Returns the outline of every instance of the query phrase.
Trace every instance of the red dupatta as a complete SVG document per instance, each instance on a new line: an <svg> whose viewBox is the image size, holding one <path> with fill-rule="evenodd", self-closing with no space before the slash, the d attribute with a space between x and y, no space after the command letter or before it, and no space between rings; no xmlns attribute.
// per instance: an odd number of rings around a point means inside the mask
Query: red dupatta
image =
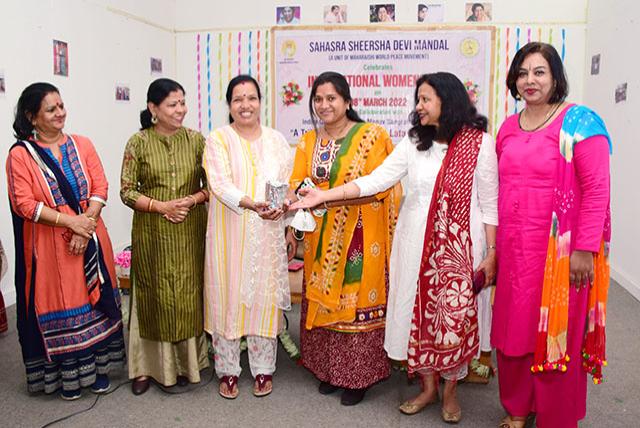
<svg viewBox="0 0 640 428"><path fill-rule="evenodd" d="M465 127L456 134L450 144L437 177L430 205L415 303L410 335L408 354L409 371L413 372L426 369L438 372L455 368L467 363L477 351L479 343L476 302L472 287L473 260L470 230L470 212L473 178L483 134L481 130Z"/></svg>

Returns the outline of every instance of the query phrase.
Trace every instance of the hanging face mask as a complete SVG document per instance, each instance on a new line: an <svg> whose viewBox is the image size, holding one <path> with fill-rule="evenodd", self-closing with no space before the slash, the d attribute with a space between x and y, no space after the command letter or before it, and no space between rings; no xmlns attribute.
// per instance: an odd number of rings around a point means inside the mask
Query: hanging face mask
<svg viewBox="0 0 640 428"><path fill-rule="evenodd" d="M313 232L316 227L316 222L313 216L308 209L298 209L290 225L293 228L300 231L309 232Z"/></svg>
<svg viewBox="0 0 640 428"><path fill-rule="evenodd" d="M322 217L326 213L326 209L314 209L312 216L310 209L299 209L296 213L291 223L291 227L300 231L311 232L315 230L316 222L313 216ZM300 201L303 197L299 195L298 190L306 188L316 188L315 183L307 176L296 191L296 195Z"/></svg>

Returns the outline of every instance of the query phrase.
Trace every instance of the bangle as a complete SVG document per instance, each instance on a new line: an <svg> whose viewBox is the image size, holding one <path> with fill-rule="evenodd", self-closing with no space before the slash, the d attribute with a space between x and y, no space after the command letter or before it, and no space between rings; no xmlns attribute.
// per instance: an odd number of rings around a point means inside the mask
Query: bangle
<svg viewBox="0 0 640 428"><path fill-rule="evenodd" d="M152 208L154 200L152 199L150 199L147 209L148 212L152 212Z"/></svg>
<svg viewBox="0 0 640 428"><path fill-rule="evenodd" d="M291 228L293 235L294 239L298 240L296 241L301 241L303 240L305 236L305 233L306 232L297 230L298 229Z"/></svg>
<svg viewBox="0 0 640 428"><path fill-rule="evenodd" d="M328 210L330 208L327 206L327 202L325 201L324 200L323 205L324 209Z"/></svg>
<svg viewBox="0 0 640 428"><path fill-rule="evenodd" d="M190 198L193 202L193 203L192 207L195 207L198 203L196 199L193 195L191 195L191 194L186 197Z"/></svg>
<svg viewBox="0 0 640 428"><path fill-rule="evenodd" d="M59 212L58 212L56 217L54 226L58 226L59 221L61 213Z"/></svg>
<svg viewBox="0 0 640 428"><path fill-rule="evenodd" d="M343 192L343 200L344 200L348 199L346 197L346 183L342 186Z"/></svg>
<svg viewBox="0 0 640 428"><path fill-rule="evenodd" d="M96 222L97 221L95 217L89 216L87 215L86 217L90 220L94 222Z"/></svg>

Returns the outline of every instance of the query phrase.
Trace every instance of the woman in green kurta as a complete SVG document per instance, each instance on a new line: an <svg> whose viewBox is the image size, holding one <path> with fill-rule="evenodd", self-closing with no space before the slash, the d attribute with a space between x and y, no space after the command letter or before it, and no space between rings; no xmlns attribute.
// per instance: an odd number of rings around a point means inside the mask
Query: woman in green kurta
<svg viewBox="0 0 640 428"><path fill-rule="evenodd" d="M120 195L124 203L134 210L132 233L132 263L131 272L133 288L131 310L129 344L129 377L133 379L132 390L137 396L148 389L150 376L163 386L200 382L199 371L208 366L206 342L203 332L203 309L202 294L206 211L203 204L208 198L205 173L201 166L204 140L200 133L183 127L182 123L187 111L182 86L173 80L162 78L150 84L147 95L148 108L140 113L142 129L131 137L126 145L122 167Z"/></svg>

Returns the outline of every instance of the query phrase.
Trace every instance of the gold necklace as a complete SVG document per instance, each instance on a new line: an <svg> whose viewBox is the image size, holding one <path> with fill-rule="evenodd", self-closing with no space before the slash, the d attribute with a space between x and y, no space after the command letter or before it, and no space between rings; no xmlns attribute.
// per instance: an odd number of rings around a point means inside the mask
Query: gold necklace
<svg viewBox="0 0 640 428"><path fill-rule="evenodd" d="M518 122L520 129L526 132L534 132L538 130L547 124L547 123L556 112L562 103L561 102L556 104L555 103L555 107L551 107L547 113L544 120L537 126L531 129L525 129L522 124L522 118L524 111L525 113L526 108L521 111L518 116Z"/></svg>

